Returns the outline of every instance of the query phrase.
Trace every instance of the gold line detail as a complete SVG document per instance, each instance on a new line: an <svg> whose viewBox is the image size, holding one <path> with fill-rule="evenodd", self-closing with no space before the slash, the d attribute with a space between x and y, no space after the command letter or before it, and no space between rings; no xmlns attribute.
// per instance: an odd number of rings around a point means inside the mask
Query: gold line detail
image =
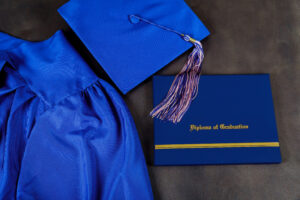
<svg viewBox="0 0 300 200"><path fill-rule="evenodd" d="M185 149L204 148L228 148L247 147L279 147L279 142L253 142L251 143L216 143L198 144L169 144L159 145L155 145L155 149L157 150L164 149Z"/></svg>

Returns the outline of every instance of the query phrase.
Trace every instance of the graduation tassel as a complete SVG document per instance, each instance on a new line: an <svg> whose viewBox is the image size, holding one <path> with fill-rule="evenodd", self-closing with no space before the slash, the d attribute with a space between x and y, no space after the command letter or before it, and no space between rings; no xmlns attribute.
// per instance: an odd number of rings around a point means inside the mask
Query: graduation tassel
<svg viewBox="0 0 300 200"><path fill-rule="evenodd" d="M188 60L182 69L179 74L177 74L169 90L167 95L163 101L152 110L150 114L152 117L156 117L162 120L167 120L176 123L180 122L182 118L188 109L192 101L197 95L198 91L198 87L202 65L201 64L203 60L204 56L202 46L199 41L193 41L194 46L195 46L192 52L189 56Z"/></svg>
<svg viewBox="0 0 300 200"><path fill-rule="evenodd" d="M165 30L173 32L181 36L185 41L190 42L195 46L192 52L189 56L187 61L181 71L176 76L169 90L167 95L164 100L151 111L150 114L153 118L156 117L162 120L167 120L176 123L180 122L182 118L190 106L193 99L197 96L198 90L198 86L202 67L202 63L204 56L203 50L201 42L196 40L192 38L188 35L184 34L169 28L152 22L148 20L135 15L130 15L131 22L136 23L140 21L156 26Z"/></svg>

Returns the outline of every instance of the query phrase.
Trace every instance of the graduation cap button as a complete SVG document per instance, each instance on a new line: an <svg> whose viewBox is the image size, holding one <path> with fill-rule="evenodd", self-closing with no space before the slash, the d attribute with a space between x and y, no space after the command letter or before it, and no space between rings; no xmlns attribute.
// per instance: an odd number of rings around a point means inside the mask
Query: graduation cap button
<svg viewBox="0 0 300 200"><path fill-rule="evenodd" d="M129 15L129 21L134 24L136 24L140 22L140 19L135 15Z"/></svg>

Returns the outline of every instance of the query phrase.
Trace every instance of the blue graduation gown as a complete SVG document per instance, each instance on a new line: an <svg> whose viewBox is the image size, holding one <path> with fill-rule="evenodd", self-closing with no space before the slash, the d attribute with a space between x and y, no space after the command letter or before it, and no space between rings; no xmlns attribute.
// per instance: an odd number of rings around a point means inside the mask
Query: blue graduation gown
<svg viewBox="0 0 300 200"><path fill-rule="evenodd" d="M14 38L0 32L0 199L39 199L43 200L110 199L116 199L145 200L153 198L146 166L134 123L128 110L118 93L106 82L98 78L80 56L67 41L62 32L58 31L54 36L44 42L30 42Z"/></svg>

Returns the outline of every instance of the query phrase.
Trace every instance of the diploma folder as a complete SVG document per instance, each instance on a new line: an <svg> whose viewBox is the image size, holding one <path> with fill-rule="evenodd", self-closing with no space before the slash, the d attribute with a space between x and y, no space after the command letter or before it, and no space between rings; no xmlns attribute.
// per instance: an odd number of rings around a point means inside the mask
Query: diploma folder
<svg viewBox="0 0 300 200"><path fill-rule="evenodd" d="M271 91L269 75L265 74L259 75L202 75L200 79L198 95L185 115L180 123L175 124L168 122L154 119L154 165L190 165L213 164L234 164L267 163L281 163L280 147L278 138ZM153 86L154 106L161 102L165 96L174 78L171 76L155 76L153 79Z"/></svg>

